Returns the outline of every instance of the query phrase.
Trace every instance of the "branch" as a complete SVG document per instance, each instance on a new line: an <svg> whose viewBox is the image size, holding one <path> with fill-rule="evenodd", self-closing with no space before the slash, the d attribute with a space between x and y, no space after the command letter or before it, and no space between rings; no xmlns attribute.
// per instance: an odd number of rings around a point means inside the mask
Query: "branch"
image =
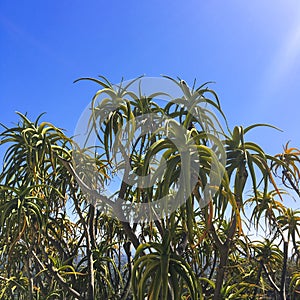
<svg viewBox="0 0 300 300"><path fill-rule="evenodd" d="M36 254L32 249L31 252L36 261L40 267L44 270L49 270L49 271L55 278L61 286L65 289L77 299L85 300L83 299L85 298L81 297L80 293L68 285L68 284L64 279L64 278L60 276L60 274L56 271L51 263L48 263L45 267L44 265L40 260ZM42 251L47 258L47 255L44 250L43 248ZM50 275L46 272L46 275L51 279L52 279Z"/></svg>
<svg viewBox="0 0 300 300"><path fill-rule="evenodd" d="M286 169L285 171L284 169L283 174L287 179L290 184L294 190L298 195L300 198L300 191L299 189L293 181L288 171Z"/></svg>
<svg viewBox="0 0 300 300"><path fill-rule="evenodd" d="M139 240L138 239L128 222L122 221L121 220L125 218L125 217L121 208L119 204L112 201L107 197L100 194L95 190L92 189L86 185L78 175L74 169L70 162L56 155L56 156L62 163L65 167L76 180L83 191L88 194L93 198L95 199L99 199L110 206L114 211L114 212L119 219L122 225L124 230L128 237L131 241L136 249L137 249L140 244ZM120 196L124 195L124 185L123 185L120 190L119 197L119 198L123 199Z"/></svg>
<svg viewBox="0 0 300 300"><path fill-rule="evenodd" d="M221 248L225 246L224 245L221 241L221 240L217 234L214 226L213 223L211 223L210 230L214 240L218 248L219 249L223 249Z"/></svg>
<svg viewBox="0 0 300 300"><path fill-rule="evenodd" d="M264 270L268 278L268 279L273 287L278 293L280 292L280 288L278 287L272 278L264 263L261 263Z"/></svg>
<svg viewBox="0 0 300 300"><path fill-rule="evenodd" d="M237 219L237 218L236 214L234 214L232 222L230 227L228 231L228 233L225 244L226 246L230 247L230 243L231 243L236 231Z"/></svg>

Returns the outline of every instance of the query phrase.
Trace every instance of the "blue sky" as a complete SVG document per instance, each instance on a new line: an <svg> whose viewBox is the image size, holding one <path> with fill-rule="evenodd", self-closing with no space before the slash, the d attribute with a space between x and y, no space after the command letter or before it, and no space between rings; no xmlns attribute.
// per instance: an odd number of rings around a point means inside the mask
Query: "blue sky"
<svg viewBox="0 0 300 300"><path fill-rule="evenodd" d="M121 77L131 79L140 75L157 76L164 74L185 79L190 85L195 77L199 84L208 81L216 81L211 87L216 90L230 125L248 125L259 122L270 123L284 129L283 133L268 129L257 129L248 137L261 145L272 154L280 152L284 143L291 139L291 145L300 147L299 114L300 86L300 2L296 0L271 0L185 1L137 1L63 0L57 1L41 0L20 1L0 0L0 101L1 107L0 122L8 125L18 120L15 111L28 112L29 117L35 119L41 112L47 112L44 119L66 129L68 135L72 135L77 121L82 111L89 102L97 86L88 82L72 83L79 77L104 75L114 83L120 82Z"/></svg>

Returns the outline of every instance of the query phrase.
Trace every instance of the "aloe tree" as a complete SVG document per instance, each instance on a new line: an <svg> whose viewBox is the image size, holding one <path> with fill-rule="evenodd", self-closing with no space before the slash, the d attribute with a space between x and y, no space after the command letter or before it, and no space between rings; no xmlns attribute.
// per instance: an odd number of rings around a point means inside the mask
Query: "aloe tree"
<svg viewBox="0 0 300 300"><path fill-rule="evenodd" d="M286 146L283 153L273 156L268 154L257 144L247 139L247 132L269 125L255 124L247 127L237 126L229 128L216 93L209 87L210 83L190 88L183 80L164 77L178 88L180 95L175 97L162 91L156 91L149 95L145 95L140 84L135 92L133 87L140 79L115 85L102 77L80 79L96 83L99 89L92 98L88 122L84 130L86 139L80 144L76 137L68 138L62 130L38 118L34 123L25 115L19 114L20 122L12 127L3 126L0 138L6 148L0 182L0 299L216 299L253 299L271 296L283 299L300 291L298 262L299 258L299 211L285 207L283 199L290 196L285 190L292 189L299 196L299 149ZM257 240L246 235L248 231L264 233L263 239ZM290 251L296 269L289 275ZM112 186L114 192L109 195L104 192Z"/></svg>
<svg viewBox="0 0 300 300"><path fill-rule="evenodd" d="M2 277L6 287L9 282L9 290L2 289L3 297L10 298L17 295L18 298L31 299L56 296L94 299L94 265L92 257L95 246L93 238L94 207L86 203L72 177L64 165L62 160L68 160L71 156L71 140L66 137L60 129L47 122L39 123L39 117L36 122L31 122L26 116L19 114L21 121L13 128L5 128L1 135L1 142L9 144L4 160L4 167L1 176L1 255L5 272ZM74 210L77 214L77 221L71 219L66 207L73 202ZM77 264L78 260L81 256L87 256L87 266L81 263ZM88 277L87 285L82 286L78 285L81 277ZM23 280L23 285L19 284L15 278L15 274L19 274ZM23 292L18 291L21 287Z"/></svg>

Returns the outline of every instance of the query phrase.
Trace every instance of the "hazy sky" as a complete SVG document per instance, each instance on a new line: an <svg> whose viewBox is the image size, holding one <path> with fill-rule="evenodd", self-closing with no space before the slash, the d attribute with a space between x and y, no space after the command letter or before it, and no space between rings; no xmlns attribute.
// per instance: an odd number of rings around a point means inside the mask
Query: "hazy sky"
<svg viewBox="0 0 300 300"><path fill-rule="evenodd" d="M194 79L200 84L206 81L216 81L210 87L216 90L221 100L221 104L231 126L236 125L249 125L256 122L270 123L284 129L284 134L270 129L256 129L249 138L260 143L272 154L280 152L284 143L290 139L293 146L300 146L299 115L300 87L300 4L298 0L210 1L156 1L129 1L74 0L46 1L36 0L22 1L0 0L0 101L1 107L0 122L8 125L18 120L15 111L28 112L29 118L34 119L42 112L47 112L44 119L66 129L68 135L72 135L77 121L83 109L89 102L97 86L88 82L72 83L78 77L104 75L114 83L120 82L120 78L131 79L140 75L157 76L164 74L184 79L191 85Z"/></svg>

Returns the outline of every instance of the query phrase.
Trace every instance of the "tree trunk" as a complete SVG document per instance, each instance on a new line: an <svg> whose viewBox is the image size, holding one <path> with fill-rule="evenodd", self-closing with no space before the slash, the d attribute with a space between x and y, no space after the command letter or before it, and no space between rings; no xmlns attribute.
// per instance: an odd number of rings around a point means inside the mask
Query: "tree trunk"
<svg viewBox="0 0 300 300"><path fill-rule="evenodd" d="M213 300L220 300L221 290L223 284L225 272L225 268L227 264L228 257L231 245L232 245L232 240L235 234L236 230L237 223L237 219L236 215L233 215L233 216L230 227L228 231L227 237L225 243L222 243L220 239L217 234L213 225L211 227L211 232L217 246L220 257L220 261L217 270L216 278L214 295Z"/></svg>
<svg viewBox="0 0 300 300"><path fill-rule="evenodd" d="M88 295L87 299L90 300L94 300L95 298L95 289L94 285L95 285L94 273L93 252L95 245L94 225L95 213L95 208L91 203L89 210L89 222L87 234L87 245L88 265L89 274L88 291Z"/></svg>
<svg viewBox="0 0 300 300"><path fill-rule="evenodd" d="M33 290L33 286L34 286L32 274L31 269L31 259L28 253L26 256L25 264L28 280L29 281L28 288L28 300L32 300L34 299Z"/></svg>
<svg viewBox="0 0 300 300"><path fill-rule="evenodd" d="M228 258L229 248L227 247L222 247L222 249L220 249L220 260L219 264L217 268L216 280L215 285L215 290L213 300L220 300L221 298L221 290L223 283L225 273L225 269L227 262Z"/></svg>
<svg viewBox="0 0 300 300"><path fill-rule="evenodd" d="M253 295L252 300L255 300L256 299L257 291L258 293L258 288L262 272L263 268L261 262L260 263L257 275L257 279L255 283L256 285L256 287L255 287Z"/></svg>
<svg viewBox="0 0 300 300"><path fill-rule="evenodd" d="M283 264L281 278L280 290L279 297L280 295L280 300L286 300L286 295L285 291L286 281L287 265L288 255L288 241L284 241L284 247L283 252L284 256L283 260Z"/></svg>

